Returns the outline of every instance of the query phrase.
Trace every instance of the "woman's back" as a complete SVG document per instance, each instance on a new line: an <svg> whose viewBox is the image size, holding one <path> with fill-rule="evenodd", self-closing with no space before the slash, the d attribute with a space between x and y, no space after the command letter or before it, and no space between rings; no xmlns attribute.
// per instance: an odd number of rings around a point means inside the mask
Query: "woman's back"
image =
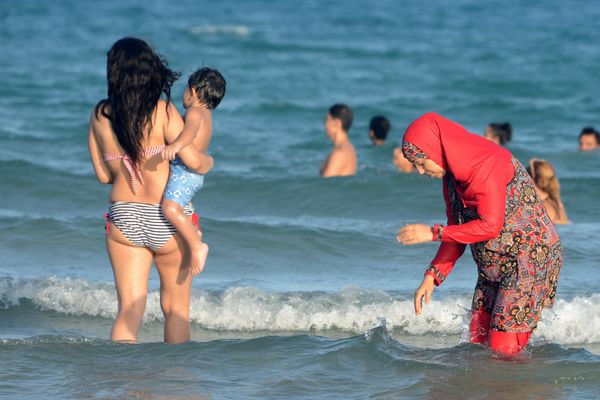
<svg viewBox="0 0 600 400"><path fill-rule="evenodd" d="M142 142L142 156L136 166L129 158L118 141L109 119L100 112L93 112L90 120L91 132L94 136L98 145L98 156L104 159L113 184L110 197L110 201L124 201L155 204L160 203L169 173L169 164L167 160L163 160L160 154L166 143L167 130L169 125L169 118L181 123L181 117L174 107L170 107L168 115L165 101L160 99L152 115L151 127L144 134ZM105 112L110 116L110 110L106 106Z"/></svg>

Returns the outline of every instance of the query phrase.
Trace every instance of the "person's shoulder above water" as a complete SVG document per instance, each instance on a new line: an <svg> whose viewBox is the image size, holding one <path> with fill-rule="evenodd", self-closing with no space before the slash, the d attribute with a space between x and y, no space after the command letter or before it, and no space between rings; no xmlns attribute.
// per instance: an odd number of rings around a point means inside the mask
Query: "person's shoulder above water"
<svg viewBox="0 0 600 400"><path fill-rule="evenodd" d="M348 132L352 125L353 119L353 113L351 108L344 104L336 104L331 107L326 115L325 124L325 133L332 143L333 147L330 153L322 164L320 171L321 176L325 177L346 176L351 176L356 174L357 164L357 159L356 152L348 136Z"/></svg>

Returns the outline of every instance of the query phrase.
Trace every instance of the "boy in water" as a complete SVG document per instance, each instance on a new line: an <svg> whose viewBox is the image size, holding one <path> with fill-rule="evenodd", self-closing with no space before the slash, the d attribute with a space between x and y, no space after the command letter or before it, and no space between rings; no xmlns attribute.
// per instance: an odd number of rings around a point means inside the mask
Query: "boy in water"
<svg viewBox="0 0 600 400"><path fill-rule="evenodd" d="M374 146L379 146L384 145L389 133L391 126L390 122L386 117L382 116L376 116L371 119L369 127L369 131L368 135Z"/></svg>
<svg viewBox="0 0 600 400"><path fill-rule="evenodd" d="M579 136L579 151L589 151L594 150L600 147L600 133L592 127L586 127L582 129L582 130Z"/></svg>
<svg viewBox="0 0 600 400"><path fill-rule="evenodd" d="M175 227L187 244L190 250L190 272L195 276L203 270L209 250L208 245L201 240L201 234L186 216L183 210L184 206L191 202L193 195L203 186L204 176L196 173L190 169L175 155L186 146L194 146L198 152L206 152L210 144L212 133L212 117L211 110L215 109L220 103L225 94L226 82L222 75L216 70L208 68L201 68L190 76L187 87L183 96L183 104L186 111L184 118L185 125L181 133L173 143L165 147L162 155L164 159L171 159L169 179L166 186L161 206L164 215Z"/></svg>
<svg viewBox="0 0 600 400"><path fill-rule="evenodd" d="M322 177L347 176L355 175L357 167L357 158L355 149L348 137L348 133L353 121L353 114L351 108L344 104L335 104L330 108L325 121L325 130L327 135L333 144L333 149L323 163L321 167L320 173Z"/></svg>

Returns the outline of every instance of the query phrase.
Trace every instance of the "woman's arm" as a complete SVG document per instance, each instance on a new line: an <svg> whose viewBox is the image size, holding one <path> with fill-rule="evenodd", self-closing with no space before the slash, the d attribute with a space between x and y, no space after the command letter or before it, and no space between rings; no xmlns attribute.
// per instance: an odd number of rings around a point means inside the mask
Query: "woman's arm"
<svg viewBox="0 0 600 400"><path fill-rule="evenodd" d="M505 214L506 190L506 186L490 179L486 188L477 197L477 203L476 210L479 218L464 224L456 225L450 225L444 228L441 240L443 242L469 244L486 241L497 237L500 233L504 224Z"/></svg>
<svg viewBox="0 0 600 400"><path fill-rule="evenodd" d="M206 174L212 169L214 161L212 157L196 150L195 146L187 146L179 152L179 156L185 165L199 174ZM173 143L177 138L179 134L184 128L184 124L180 115L175 106L170 102L166 107L167 111L166 124L165 122L164 133L165 139L167 143Z"/></svg>
<svg viewBox="0 0 600 400"><path fill-rule="evenodd" d="M465 251L466 245L459 243L442 243L440 246L436 255L432 261L425 274L433 277L435 285L438 286L443 282L452 270L455 264Z"/></svg>
<svg viewBox="0 0 600 400"><path fill-rule="evenodd" d="M95 113L93 110L90 118L88 138L88 147L91 161L98 181L103 184L112 184L114 178L103 158L94 130L93 126L96 119Z"/></svg>
<svg viewBox="0 0 600 400"><path fill-rule="evenodd" d="M435 285L438 286L444 281L453 268L457 260L461 257L465 250L466 245L461 243L454 243L442 242L435 257L424 275L432 277ZM452 215L450 198L446 181L443 182L443 192L444 202L446 207L447 227L443 227L441 232L442 238L445 233L447 228L451 226L456 226Z"/></svg>
<svg viewBox="0 0 600 400"><path fill-rule="evenodd" d="M453 268L457 260L461 257L467 245L460 243L455 243L443 242L439 248L435 257L425 272L425 276L433 278L431 282L437 286L440 285ZM429 242L433 240L438 240L439 232L435 238L436 232L430 227L423 224L409 224L400 229L397 240L404 244L409 245ZM454 226L454 222L451 211L451 206L446 182L444 182L443 189L444 198L446 206L446 212L448 227ZM443 238L446 227L441 227L440 230Z"/></svg>

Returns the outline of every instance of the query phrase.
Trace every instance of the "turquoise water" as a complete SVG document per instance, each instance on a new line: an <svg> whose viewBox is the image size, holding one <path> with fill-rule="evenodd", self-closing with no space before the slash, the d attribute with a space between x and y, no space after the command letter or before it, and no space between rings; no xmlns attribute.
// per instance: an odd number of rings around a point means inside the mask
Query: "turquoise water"
<svg viewBox="0 0 600 400"><path fill-rule="evenodd" d="M441 3L380 1L375 4L336 1L270 2L266 0L206 2L120 2L86 3L71 1L44 3L28 0L0 5L0 393L0 397L45 398L331 398L595 398L600 391L600 280L597 273L600 209L595 205L600 188L599 153L580 154L576 138L583 125L600 125L596 83L600 54L595 33L600 7L592 2L506 2L494 4L463 0ZM109 188L96 183L86 152L88 112L105 93L105 53L115 40L128 34L145 38L185 76L200 65L217 67L228 80L228 94L215 113L215 133L211 151L217 163L195 201L211 251L206 271L194 282L191 311L193 342L182 346L163 345L157 274L152 275L145 323L140 332L141 345L119 345L107 341L117 305L112 276L103 241L103 220ZM463 343L476 271L467 253L420 317L414 317L411 297L436 249L435 244L404 248L394 241L396 230L406 222L440 223L444 216L440 181L397 173L391 163L392 151L410 122L425 111L436 111L481 134L487 122L512 122L515 131L509 149L523 162L536 155L554 163L572 224L558 228L566 253L555 309L546 311L527 353L517 361L500 361L483 348ZM330 147L322 129L327 108L338 101L353 106L356 121L349 134L359 155L359 173L353 178L321 180L317 172ZM367 138L368 120L377 113L389 116L393 126L389 145L372 149ZM173 90L178 106L185 83L182 79Z"/></svg>

